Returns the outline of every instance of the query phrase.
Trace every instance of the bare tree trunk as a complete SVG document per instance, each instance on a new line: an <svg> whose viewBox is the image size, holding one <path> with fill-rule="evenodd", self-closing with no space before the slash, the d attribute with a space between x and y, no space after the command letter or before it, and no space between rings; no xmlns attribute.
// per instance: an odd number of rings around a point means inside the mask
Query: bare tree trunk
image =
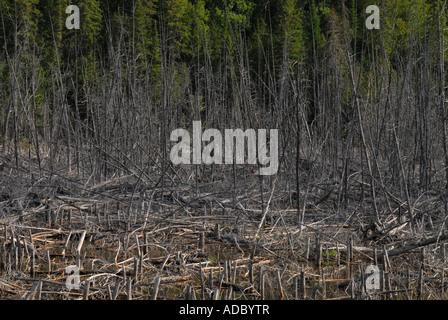
<svg viewBox="0 0 448 320"><path fill-rule="evenodd" d="M439 80L439 106L441 114L442 126L442 141L444 153L445 171L445 181L444 204L445 216L448 216L448 204L447 206L448 198L448 157L447 134L447 123L445 107L445 81L444 58L444 53L445 51L443 26L441 24L441 16L446 9L446 0L443 9L440 0L438 0L438 27L439 49Z"/></svg>
<svg viewBox="0 0 448 320"><path fill-rule="evenodd" d="M362 143L363 147L363 153L365 156L367 163L368 171L370 178L370 190L372 198L372 206L373 206L375 222L380 224L379 213L376 202L375 185L375 181L372 170L371 161L364 133L363 124L359 102L359 98L355 81L354 74L355 70L354 69L354 65L350 56L349 52L347 52L347 59L349 67L352 89L354 96L354 100L356 108L358 124Z"/></svg>

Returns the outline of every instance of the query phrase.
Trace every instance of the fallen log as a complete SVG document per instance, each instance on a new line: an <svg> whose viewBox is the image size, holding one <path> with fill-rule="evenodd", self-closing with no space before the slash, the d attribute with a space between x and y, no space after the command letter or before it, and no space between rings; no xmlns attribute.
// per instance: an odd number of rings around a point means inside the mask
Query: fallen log
<svg viewBox="0 0 448 320"><path fill-rule="evenodd" d="M415 243L414 243L388 251L388 257L400 255L404 253L406 253L414 249L429 245L438 242L443 241L448 239L448 234L441 234L443 235L433 237L426 239L421 240Z"/></svg>

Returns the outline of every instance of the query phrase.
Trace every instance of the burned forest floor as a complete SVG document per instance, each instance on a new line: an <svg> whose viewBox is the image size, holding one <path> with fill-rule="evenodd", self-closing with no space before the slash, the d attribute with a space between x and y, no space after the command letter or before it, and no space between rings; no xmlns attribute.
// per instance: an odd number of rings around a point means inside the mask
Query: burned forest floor
<svg viewBox="0 0 448 320"><path fill-rule="evenodd" d="M376 202L379 220L375 218L367 177L352 175L345 194L337 184L303 171L298 202L294 178L283 174L262 178L245 167L215 168L216 172L201 172L201 179L196 178L198 171L180 169L176 172L118 175L97 182L91 177L59 170L46 171L27 161L18 165L4 156L1 160L0 185L0 299L63 300L236 299L241 300L290 299L423 299L438 300L447 298L445 202L443 196L431 190L421 195L410 195L410 203L392 190L378 188ZM72 266L78 267L79 279L73 272Z"/></svg>

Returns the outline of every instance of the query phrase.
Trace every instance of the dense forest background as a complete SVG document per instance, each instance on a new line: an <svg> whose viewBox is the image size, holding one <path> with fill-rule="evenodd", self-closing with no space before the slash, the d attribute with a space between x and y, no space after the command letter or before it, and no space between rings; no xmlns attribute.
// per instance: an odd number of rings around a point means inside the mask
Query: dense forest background
<svg viewBox="0 0 448 320"><path fill-rule="evenodd" d="M175 167L169 162L170 132L177 127L191 129L193 120L201 120L204 128L279 128L280 167L277 176L258 178L270 191L274 180L282 181L277 188L288 191L291 206L301 210L316 181L326 186L316 191L333 197L333 208L345 207L353 198L352 187L361 189L355 200L369 199L369 209L378 222L383 211L393 211L389 199L400 200L412 221L412 202L431 193L442 197L448 181L448 165L445 73L447 28L446 2L431 0L379 0L380 29L369 30L365 27L366 9L372 2L361 0L290 0L268 1L233 0L223 1L201 0L73 0L0 0L0 142L3 161L21 172L33 173L32 179L55 175L84 179L85 183L94 185L115 176L134 175L147 188L162 187L232 179L234 191L246 175L256 175L257 166L205 166ZM70 3L80 7L81 25L79 30L65 28L66 8ZM220 175L220 169L233 174Z"/></svg>

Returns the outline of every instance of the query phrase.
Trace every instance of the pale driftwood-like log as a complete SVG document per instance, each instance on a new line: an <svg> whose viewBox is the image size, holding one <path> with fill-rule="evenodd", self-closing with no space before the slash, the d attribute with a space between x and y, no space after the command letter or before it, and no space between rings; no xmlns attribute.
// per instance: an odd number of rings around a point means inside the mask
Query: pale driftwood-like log
<svg viewBox="0 0 448 320"><path fill-rule="evenodd" d="M77 253L78 252L81 252L82 247L85 239L86 233L86 232L84 229L81 233L80 239L76 248Z"/></svg>
<svg viewBox="0 0 448 320"><path fill-rule="evenodd" d="M218 300L219 298L220 293L219 289L215 289L213 290L212 299L214 300Z"/></svg>

